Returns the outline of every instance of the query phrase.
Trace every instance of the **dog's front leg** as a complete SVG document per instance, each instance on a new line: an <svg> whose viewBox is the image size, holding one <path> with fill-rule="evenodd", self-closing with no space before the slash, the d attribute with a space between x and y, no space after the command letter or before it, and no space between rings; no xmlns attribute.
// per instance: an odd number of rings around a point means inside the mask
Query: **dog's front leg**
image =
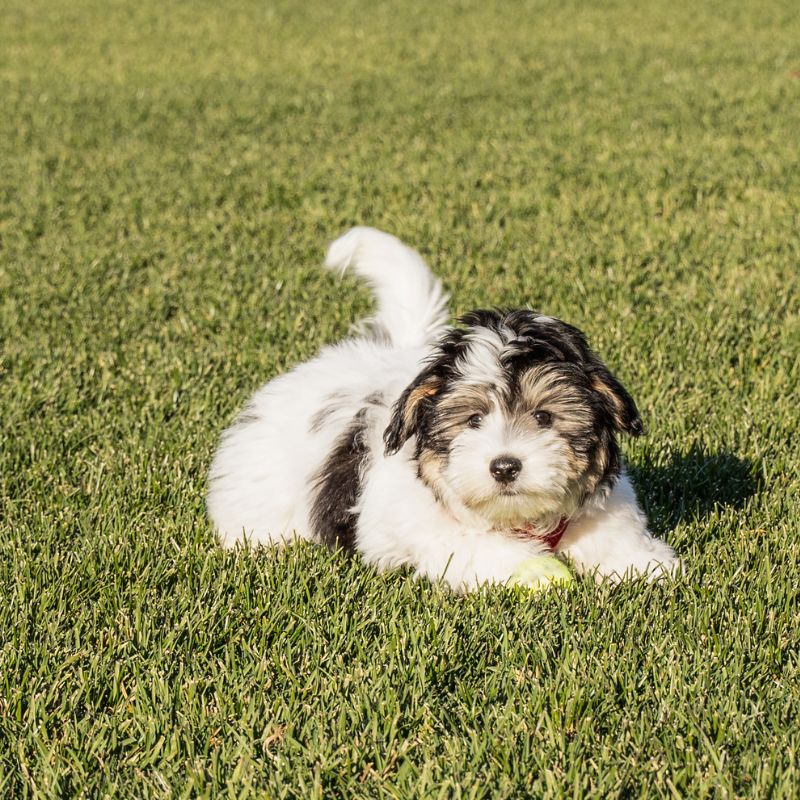
<svg viewBox="0 0 800 800"><path fill-rule="evenodd" d="M681 571L681 563L674 550L665 542L655 537L648 531L646 518L639 506L632 485L624 472L602 508L590 511L570 524L557 550L569 557L580 573L594 574L598 580L607 579L617 582L625 578L645 576L650 580Z"/></svg>

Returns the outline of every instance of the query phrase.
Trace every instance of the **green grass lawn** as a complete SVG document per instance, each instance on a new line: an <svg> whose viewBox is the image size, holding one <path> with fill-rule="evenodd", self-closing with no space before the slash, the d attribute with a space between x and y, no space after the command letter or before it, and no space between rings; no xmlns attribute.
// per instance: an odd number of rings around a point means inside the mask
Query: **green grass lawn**
<svg viewBox="0 0 800 800"><path fill-rule="evenodd" d="M800 16L795 2L453 2L353 3L4 0L0 16L0 796L480 798L559 797L796 797L800 791L800 568L797 543L800 514ZM318 270L327 242L356 222L390 230L419 248L443 278L458 313L480 304L532 305L580 325L639 401L649 435L624 447L652 527L680 550L689 569L681 581L609 589L581 580L575 589L528 597L494 587L463 598L307 545L280 552L222 552L204 515L204 479L218 435L256 386L341 336L370 303L366 291Z"/></svg>

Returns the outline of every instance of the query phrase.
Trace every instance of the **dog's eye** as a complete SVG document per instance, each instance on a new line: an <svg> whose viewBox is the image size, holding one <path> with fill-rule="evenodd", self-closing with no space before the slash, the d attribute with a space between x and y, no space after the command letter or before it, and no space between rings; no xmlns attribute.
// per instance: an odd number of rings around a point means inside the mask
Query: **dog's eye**
<svg viewBox="0 0 800 800"><path fill-rule="evenodd" d="M467 423L470 428L479 428L483 421L483 414L474 414L468 419Z"/></svg>
<svg viewBox="0 0 800 800"><path fill-rule="evenodd" d="M540 427L549 427L552 422L552 413L542 410L536 410L533 414L536 421Z"/></svg>

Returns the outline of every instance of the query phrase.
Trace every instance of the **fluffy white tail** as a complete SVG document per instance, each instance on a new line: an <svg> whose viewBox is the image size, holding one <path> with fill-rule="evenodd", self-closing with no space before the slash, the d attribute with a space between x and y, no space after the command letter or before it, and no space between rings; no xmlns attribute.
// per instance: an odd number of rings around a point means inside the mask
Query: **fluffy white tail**
<svg viewBox="0 0 800 800"><path fill-rule="evenodd" d="M446 325L448 314L447 305L448 297L419 254L392 235L367 227L355 227L333 242L328 250L324 266L344 273L349 267L372 288L378 304L377 314L366 322L378 335L387 336L395 347L414 347L423 345L435 339Z"/></svg>

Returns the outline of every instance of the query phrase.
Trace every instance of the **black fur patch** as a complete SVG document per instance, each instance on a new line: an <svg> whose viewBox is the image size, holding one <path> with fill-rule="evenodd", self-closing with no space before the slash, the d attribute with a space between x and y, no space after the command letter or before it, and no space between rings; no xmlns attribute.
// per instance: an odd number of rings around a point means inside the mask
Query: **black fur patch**
<svg viewBox="0 0 800 800"><path fill-rule="evenodd" d="M364 438L367 408L363 408L355 416L350 425L337 440L333 449L314 479L314 489L316 494L311 511L311 521L314 531L322 543L332 548L341 548L349 552L354 552L357 514L352 511L360 495L362 476L369 454Z"/></svg>

